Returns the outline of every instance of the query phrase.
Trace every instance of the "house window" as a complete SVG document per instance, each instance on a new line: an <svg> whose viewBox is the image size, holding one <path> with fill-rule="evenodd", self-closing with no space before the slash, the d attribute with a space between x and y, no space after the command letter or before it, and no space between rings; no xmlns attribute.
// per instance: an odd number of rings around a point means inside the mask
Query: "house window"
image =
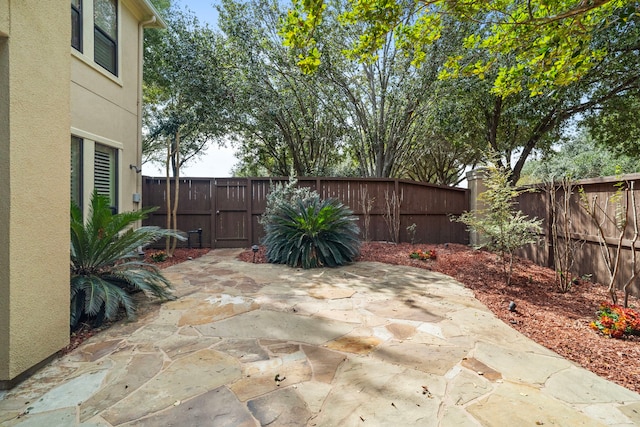
<svg viewBox="0 0 640 427"><path fill-rule="evenodd" d="M95 145L94 168L94 187L98 194L105 196L109 199L110 206L114 214L118 212L117 203L117 150L113 148L108 147L98 144Z"/></svg>
<svg viewBox="0 0 640 427"><path fill-rule="evenodd" d="M117 74L117 0L94 0L94 61L101 66L115 75Z"/></svg>
<svg viewBox="0 0 640 427"><path fill-rule="evenodd" d="M83 172L82 163L82 151L83 139L73 136L71 138L71 202L82 209L82 176Z"/></svg>
<svg viewBox="0 0 640 427"><path fill-rule="evenodd" d="M82 0L71 0L71 46L82 53Z"/></svg>

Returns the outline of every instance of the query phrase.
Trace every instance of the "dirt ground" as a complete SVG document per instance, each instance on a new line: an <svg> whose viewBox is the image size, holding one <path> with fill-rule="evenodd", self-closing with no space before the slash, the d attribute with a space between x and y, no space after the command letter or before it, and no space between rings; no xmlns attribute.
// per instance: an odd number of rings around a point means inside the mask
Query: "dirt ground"
<svg viewBox="0 0 640 427"><path fill-rule="evenodd" d="M381 242L372 242L363 244L359 261L375 261L428 269L450 275L475 292L477 298L506 323L533 340L598 375L640 393L640 336L622 340L602 336L589 327L601 302L609 300L609 296L604 286L586 281L579 281L566 293L557 292L553 270L538 266L526 260L519 260L515 267L511 285L506 286L502 268L497 255L456 244L432 245L393 244ZM409 258L409 253L419 249L425 251L436 250L436 260L418 260ZM253 253L248 249L239 256L241 260L253 262ZM255 262L266 262L264 248L260 248ZM640 300L631 297L629 307L640 308ZM516 312L508 311L511 300L516 303Z"/></svg>

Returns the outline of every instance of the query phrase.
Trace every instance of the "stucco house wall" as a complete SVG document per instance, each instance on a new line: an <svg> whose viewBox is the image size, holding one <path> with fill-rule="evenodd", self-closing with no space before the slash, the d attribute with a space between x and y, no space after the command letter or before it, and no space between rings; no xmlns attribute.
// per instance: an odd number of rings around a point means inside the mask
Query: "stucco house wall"
<svg viewBox="0 0 640 427"><path fill-rule="evenodd" d="M69 341L69 254L69 147L70 107L69 85L70 67L69 44L70 39L68 2L64 0L0 0L0 321L0 385L17 377L64 347Z"/></svg>
<svg viewBox="0 0 640 427"><path fill-rule="evenodd" d="M69 218L71 170L70 142L73 136L81 139L81 197L85 210L94 186L94 158L96 147L108 147L117 153L115 178L118 212L139 209L132 195L140 192L141 176L128 165L140 166L141 136L142 39L145 26L163 27L164 23L147 0L117 0L117 73L111 73L93 61L93 0L83 0L82 52L71 46L70 0L0 0L0 389L11 387L68 344L69 336Z"/></svg>
<svg viewBox="0 0 640 427"><path fill-rule="evenodd" d="M93 15L91 2L84 2L83 48L82 52L72 48L71 73L71 134L82 139L82 174L83 178L82 201L86 211L93 188L95 143L117 149L117 206L119 212L135 210L142 205L138 202L134 202L134 194L140 195L141 189L141 175L129 165L141 166L142 43L143 39L143 27L159 27L164 25L148 2L140 0L120 0L118 4L118 70L116 76L95 63L93 56L93 24L91 19Z"/></svg>

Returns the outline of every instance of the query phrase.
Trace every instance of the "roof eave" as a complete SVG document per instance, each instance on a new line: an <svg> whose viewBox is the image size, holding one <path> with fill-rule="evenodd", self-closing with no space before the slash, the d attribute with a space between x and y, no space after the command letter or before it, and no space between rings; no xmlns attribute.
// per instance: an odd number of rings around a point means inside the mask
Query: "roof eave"
<svg viewBox="0 0 640 427"><path fill-rule="evenodd" d="M149 0L123 0L129 7L133 11L137 14L141 23L145 23L145 28L167 28L167 24L164 20L161 15Z"/></svg>

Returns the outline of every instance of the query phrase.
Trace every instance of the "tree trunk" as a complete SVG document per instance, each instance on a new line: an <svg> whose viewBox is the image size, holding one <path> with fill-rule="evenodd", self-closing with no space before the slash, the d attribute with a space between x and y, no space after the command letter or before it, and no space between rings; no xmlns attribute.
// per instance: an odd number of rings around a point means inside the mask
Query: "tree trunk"
<svg viewBox="0 0 640 427"><path fill-rule="evenodd" d="M172 146L171 141L169 138L167 141L167 153L165 169L166 171L166 228L171 230L171 213L172 211L170 185L170 164L172 153L171 154ZM169 257L170 255L171 239L168 235L165 240L165 251Z"/></svg>
<svg viewBox="0 0 640 427"><path fill-rule="evenodd" d="M177 223L177 216L179 196L179 183L180 147L180 129L176 130L175 141L174 164L175 165L174 169L175 189L173 207L173 211L172 218L173 216L172 230L178 230ZM172 257L177 245L178 239L174 236L173 241L171 247L171 255Z"/></svg>

